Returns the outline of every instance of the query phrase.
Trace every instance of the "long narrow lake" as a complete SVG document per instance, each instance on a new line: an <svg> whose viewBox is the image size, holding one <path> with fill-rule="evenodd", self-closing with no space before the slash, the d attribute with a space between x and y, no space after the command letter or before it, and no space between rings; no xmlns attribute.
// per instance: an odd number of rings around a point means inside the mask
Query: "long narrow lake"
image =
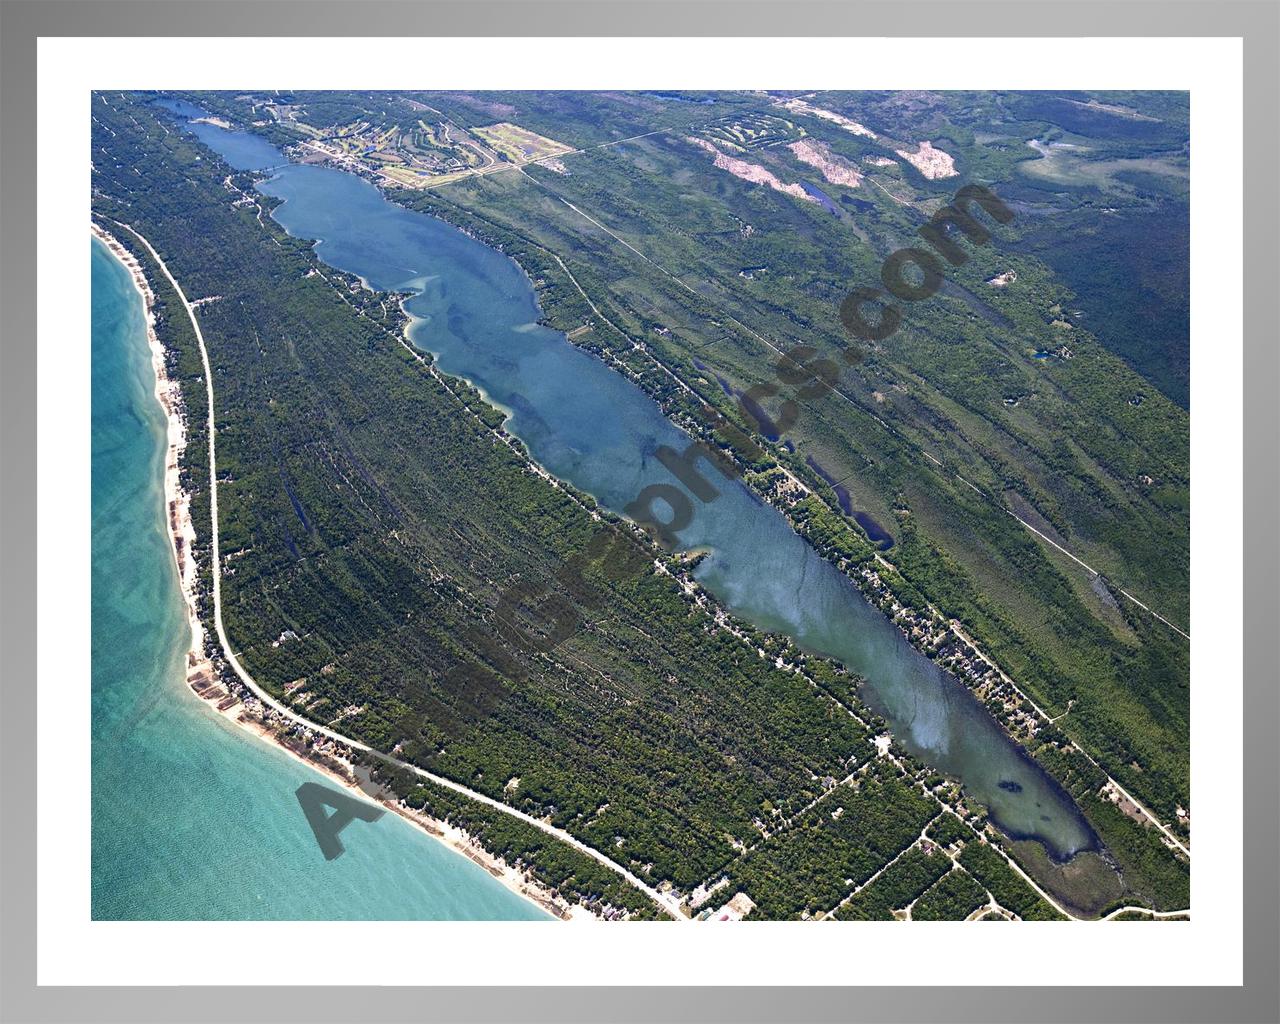
<svg viewBox="0 0 1280 1024"><path fill-rule="evenodd" d="M539 310L532 285L514 261L438 219L394 205L369 183L343 170L287 163L282 153L257 136L194 123L189 128L235 169L276 169L259 191L282 200L272 215L292 236L311 240L324 263L364 278L374 288L410 293L405 309L416 319L409 332L412 343L435 355L442 370L469 379L511 414L508 426L548 471L595 496L605 506L620 513L648 483L680 483L653 456L660 444L682 449L691 440L669 422L651 397L594 357L570 344L563 334L538 325ZM693 523L679 534L682 549L708 549L697 577L729 610L767 630L788 634L809 652L835 657L868 680L863 694L909 750L962 783L1008 833L1040 839L1059 860L1093 845L1094 837L1071 800L1008 736L968 690L909 645L903 636L849 581L795 533L782 515L737 482L715 479L720 497L696 505ZM189 105L165 104L186 117L197 116Z"/></svg>

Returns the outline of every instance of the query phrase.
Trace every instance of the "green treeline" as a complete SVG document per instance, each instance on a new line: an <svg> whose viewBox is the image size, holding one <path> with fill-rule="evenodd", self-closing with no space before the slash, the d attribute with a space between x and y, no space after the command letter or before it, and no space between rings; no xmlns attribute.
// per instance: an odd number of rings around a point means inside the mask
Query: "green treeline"
<svg viewBox="0 0 1280 1024"><path fill-rule="evenodd" d="M1001 906L1026 920L1052 920L1061 919L1061 915L1048 905L1009 865L1005 860L988 845L981 843L969 843L960 854L959 862L991 895Z"/></svg>
<svg viewBox="0 0 1280 1024"><path fill-rule="evenodd" d="M984 888L967 872L957 869L947 874L916 900L911 911L913 920L963 920L976 910L988 903L988 895Z"/></svg>
<svg viewBox="0 0 1280 1024"><path fill-rule="evenodd" d="M555 894L560 894L608 915L608 907L625 912L629 920L666 919L649 898L608 868L557 839L510 816L372 757L367 761L374 778L391 788L409 807L469 832L488 850L502 856L511 864L523 867Z"/></svg>

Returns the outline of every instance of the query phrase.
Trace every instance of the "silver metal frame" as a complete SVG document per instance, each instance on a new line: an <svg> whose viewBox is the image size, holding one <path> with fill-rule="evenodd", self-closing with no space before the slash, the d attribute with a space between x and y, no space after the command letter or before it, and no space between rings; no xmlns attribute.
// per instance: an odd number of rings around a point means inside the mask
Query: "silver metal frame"
<svg viewBox="0 0 1280 1024"><path fill-rule="evenodd" d="M1276 190L1280 15L1276 0L1061 2L760 2L446 2L274 0L0 2L0 284L4 311L0 349L0 567L0 672L0 784L4 824L0 854L0 1019L8 1021L311 1021L448 1019L553 1021L736 1020L1018 1021L1280 1021L1280 916L1277 879L1280 791L1275 625L1279 619L1277 538L1280 368L1276 300L1280 227ZM1244 38L1245 152L1244 544L1244 578L1244 965L1242 988L992 987L621 988L121 987L35 987L35 658L35 343L36 39L41 36L723 36L797 36L817 34L843 36L1223 36ZM1064 976L1087 971L1087 964L1062 964Z"/></svg>

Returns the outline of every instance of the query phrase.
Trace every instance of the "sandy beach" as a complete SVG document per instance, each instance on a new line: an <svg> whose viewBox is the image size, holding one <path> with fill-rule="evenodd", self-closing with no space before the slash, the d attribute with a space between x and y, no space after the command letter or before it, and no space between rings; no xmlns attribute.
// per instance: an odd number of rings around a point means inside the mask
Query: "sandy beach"
<svg viewBox="0 0 1280 1024"><path fill-rule="evenodd" d="M180 465L187 438L187 421L179 384L168 377L163 346L155 330L154 294L136 256L116 238L98 224L91 222L91 230L127 269L144 304L148 342L155 379L155 395L167 419L167 440L163 489L166 511L166 522L190 627L190 643L186 656L186 689L216 715L279 749L341 787L395 813L453 851L477 864L509 889L562 920L598 919L596 914L561 897L521 869L488 851L469 833L407 807L398 800L360 786L349 749L329 737L318 735L308 751L295 736L296 748L285 729L295 724L286 720L272 720L278 714L249 693L231 693L222 684L206 651L204 627L198 615L196 600L198 569L194 555L195 532L190 497L181 487Z"/></svg>
<svg viewBox="0 0 1280 1024"><path fill-rule="evenodd" d="M211 694L203 700L209 707L228 721L282 750L289 756L356 796L394 812L456 853L476 863L510 890L533 902L550 914L561 919L595 918L594 914L555 895L542 884L488 851L468 833L445 822L413 810L393 797L386 797L359 783L352 763L332 751L323 756L328 763L322 764L282 740L280 732L239 701L225 710L218 707L220 698Z"/></svg>
<svg viewBox="0 0 1280 1024"><path fill-rule="evenodd" d="M204 661L204 630L197 613L194 596L198 572L193 553L196 536L192 518L190 497L180 487L180 459L186 444L186 418L179 385L168 377L164 350L155 330L154 295L136 257L114 237L95 223L91 222L92 231L127 269L144 304L148 343L155 380L155 395L165 414L167 423L167 442L163 485L167 524L181 586L187 606L191 637L188 658L189 671L194 656Z"/></svg>

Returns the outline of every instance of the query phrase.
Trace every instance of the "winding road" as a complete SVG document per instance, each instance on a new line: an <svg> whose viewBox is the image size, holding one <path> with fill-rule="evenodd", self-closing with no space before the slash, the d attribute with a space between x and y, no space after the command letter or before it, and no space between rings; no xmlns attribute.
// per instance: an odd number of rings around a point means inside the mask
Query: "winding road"
<svg viewBox="0 0 1280 1024"><path fill-rule="evenodd" d="M187 312L199 347L206 382L210 501L213 614L216 636L228 663L241 681L264 704L291 721L353 749L368 753L437 785L460 794L510 816L559 840L611 870L647 896L674 920L691 920L674 897L658 890L598 850L584 843L566 831L475 790L374 749L358 741L305 718L273 698L248 672L235 655L224 628L221 602L216 455L215 401L210 360L193 306L159 254L147 239L129 225L113 221L129 233L145 248L172 286Z"/></svg>

